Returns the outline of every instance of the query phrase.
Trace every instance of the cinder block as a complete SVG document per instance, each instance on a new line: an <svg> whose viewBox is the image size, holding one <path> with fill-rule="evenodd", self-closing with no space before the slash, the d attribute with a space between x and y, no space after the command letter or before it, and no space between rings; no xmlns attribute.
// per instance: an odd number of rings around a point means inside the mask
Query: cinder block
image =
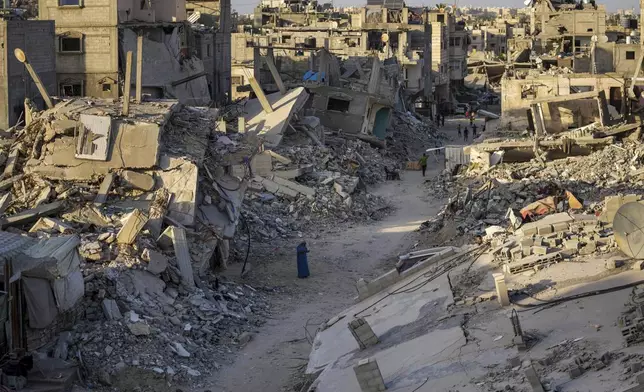
<svg viewBox="0 0 644 392"><path fill-rule="evenodd" d="M522 254L523 257L526 257L531 255L532 254L532 250L530 246L521 246Z"/></svg>
<svg viewBox="0 0 644 392"><path fill-rule="evenodd" d="M534 392L544 392L544 390L540 380L533 366L531 364L529 367L525 369L525 375L529 382Z"/></svg>
<svg viewBox="0 0 644 392"><path fill-rule="evenodd" d="M354 338L358 344L361 350L373 346L380 341L364 318L358 318L348 323L348 326Z"/></svg>
<svg viewBox="0 0 644 392"><path fill-rule="evenodd" d="M561 232L568 231L569 229L569 224L566 222L558 222L560 223L556 223L552 224L552 225L554 232Z"/></svg>
<svg viewBox="0 0 644 392"><path fill-rule="evenodd" d="M566 240L564 244L566 249L574 250L578 250L579 248L579 244L580 244L579 240L575 239L569 239L571 240Z"/></svg>
<svg viewBox="0 0 644 392"><path fill-rule="evenodd" d="M376 360L372 358L368 358L360 361L355 365L353 369L362 392L377 392L386 390L385 384L378 366Z"/></svg>
<svg viewBox="0 0 644 392"><path fill-rule="evenodd" d="M533 253L537 255L546 255L548 252L548 248L544 246L533 246L532 249Z"/></svg>
<svg viewBox="0 0 644 392"><path fill-rule="evenodd" d="M521 238L520 245L523 247L529 247L533 245L534 243L534 239L532 238L523 238L522 240Z"/></svg>
<svg viewBox="0 0 644 392"><path fill-rule="evenodd" d="M553 233L553 229L552 225L548 224L542 224L537 227L537 233L540 235L545 235Z"/></svg>

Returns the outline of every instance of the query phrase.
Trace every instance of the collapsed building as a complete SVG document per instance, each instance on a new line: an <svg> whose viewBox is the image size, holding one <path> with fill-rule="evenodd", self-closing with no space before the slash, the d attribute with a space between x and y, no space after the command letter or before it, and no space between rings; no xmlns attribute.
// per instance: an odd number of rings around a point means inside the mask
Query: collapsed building
<svg viewBox="0 0 644 392"><path fill-rule="evenodd" d="M224 72L215 72L220 67L225 70L224 58L219 55L227 48L224 31L205 28L193 28L193 24L186 19L185 1L163 1L134 6L132 1L120 1L101 4L85 4L81 1L67 2L61 7L57 0L40 0L39 5L39 20L54 20L56 25L56 56L57 88L54 94L64 96L90 96L100 98L118 98L123 92L120 87L124 79L127 52L131 50L136 54L141 53L142 68L149 70L141 74L144 93L154 98L172 98L189 105L207 105L212 101L223 103L229 99L229 75ZM134 56L135 65L139 60Z"/></svg>
<svg viewBox="0 0 644 392"><path fill-rule="evenodd" d="M233 34L233 86L247 86L249 77L253 77L270 91L275 91L276 87L271 78L271 74L260 59L264 56L271 57L287 83L301 83L299 76L313 69L311 63L315 53L323 48L344 60L351 58L367 58L376 53L381 61L394 57L402 70L402 81L409 95L408 100L412 103L424 96L423 54L425 50L425 41L431 40L431 89L432 105L438 108L440 104L449 105L452 101L450 84L460 85L467 73L466 60L467 35L462 24L456 24L452 9L426 9L409 7L402 3L384 6L380 4L369 4L353 13L338 13L312 8L304 12L307 3L303 3L302 10L282 2L273 2L256 8L254 28L261 29L261 34L243 33ZM431 31L425 32L425 23L431 24Z"/></svg>

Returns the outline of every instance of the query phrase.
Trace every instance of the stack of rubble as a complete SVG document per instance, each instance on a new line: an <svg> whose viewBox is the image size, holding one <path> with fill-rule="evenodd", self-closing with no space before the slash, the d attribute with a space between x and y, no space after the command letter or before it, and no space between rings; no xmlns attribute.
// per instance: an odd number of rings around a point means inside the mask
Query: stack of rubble
<svg viewBox="0 0 644 392"><path fill-rule="evenodd" d="M393 127L388 130L387 141L388 156L403 162L408 161L417 161L426 149L442 145L441 135L437 131L436 126L432 123L430 119L408 112L394 111L391 123Z"/></svg>
<svg viewBox="0 0 644 392"><path fill-rule="evenodd" d="M368 192L366 186L385 181L385 166L390 170L396 170L398 165L395 161L385 158L367 143L359 140L346 140L341 138L327 137L326 141L329 147L310 145L289 146L288 142L272 151L267 151L258 155L250 166L255 176L249 187L252 192L245 201L245 212L256 239L274 238L296 232L300 234L313 224L318 228L320 224L333 224L339 221L380 219L386 212L389 206L385 200Z"/></svg>
<svg viewBox="0 0 644 392"><path fill-rule="evenodd" d="M502 263L504 272L508 274L516 274L528 271L536 271L564 260L575 260L577 256L585 256L601 252L606 253L616 246L611 227L604 226L595 215L577 214L571 214L563 212L546 216L538 221L525 223L510 236L500 235L493 235L492 243L494 247L492 253L498 262ZM488 227L487 232L492 233L492 229Z"/></svg>
<svg viewBox="0 0 644 392"><path fill-rule="evenodd" d="M188 108L169 101L149 102L131 106L130 118L122 117L118 103L84 100L65 101L44 112L31 114L31 121L25 128L11 130L2 140L3 179L0 183L0 228L23 237L48 238L78 237L81 278L67 281L64 290L83 293L73 315L60 307L58 320L47 326L33 326L33 320L27 320L28 350L40 348L59 358L77 362L88 369L91 379L110 385L124 369L154 372L166 380L199 381L198 375L214 370L212 358L224 358L230 347L246 343L253 329L260 325L268 309L265 296L250 286L221 282L207 271L213 267L224 266L229 256L228 240L234 236L246 182L227 174L225 169L252 159L260 143L250 135L227 135L213 131L216 113L206 108ZM54 336L73 325L73 330L61 334L55 347L46 344Z"/></svg>

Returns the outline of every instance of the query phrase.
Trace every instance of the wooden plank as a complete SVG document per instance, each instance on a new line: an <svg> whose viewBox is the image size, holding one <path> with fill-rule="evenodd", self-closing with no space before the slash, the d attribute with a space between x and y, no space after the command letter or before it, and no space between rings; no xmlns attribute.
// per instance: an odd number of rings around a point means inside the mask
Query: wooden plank
<svg viewBox="0 0 644 392"><path fill-rule="evenodd" d="M132 51L128 51L126 58L126 70L124 91L123 104L123 108L122 112L124 116L128 116L129 114L130 93L131 89L131 81L132 63L132 59L133 55Z"/></svg>
<svg viewBox="0 0 644 392"><path fill-rule="evenodd" d="M182 278L182 283L189 287L195 287L195 282L191 259L187 242L185 229L174 227L172 229L172 238L176 259Z"/></svg>

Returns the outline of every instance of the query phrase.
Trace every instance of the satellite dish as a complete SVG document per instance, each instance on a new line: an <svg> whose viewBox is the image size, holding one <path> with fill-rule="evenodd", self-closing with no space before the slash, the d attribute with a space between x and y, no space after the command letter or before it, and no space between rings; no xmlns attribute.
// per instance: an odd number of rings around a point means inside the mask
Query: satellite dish
<svg viewBox="0 0 644 392"><path fill-rule="evenodd" d="M644 259L644 205L637 202L623 204L618 210L613 221L613 229L616 242L621 251L627 255L636 259Z"/></svg>
<svg viewBox="0 0 644 392"><path fill-rule="evenodd" d="M387 43L389 40L389 35L387 33L383 33L381 36L381 40L383 43Z"/></svg>
<svg viewBox="0 0 644 392"><path fill-rule="evenodd" d="M608 38L606 35L600 35L598 38L599 42L602 43L607 43L609 39Z"/></svg>
<svg viewBox="0 0 644 392"><path fill-rule="evenodd" d="M24 63L26 62L26 56L24 52L24 51L19 48L17 48L14 50L14 54L16 58L17 58L19 62Z"/></svg>
<svg viewBox="0 0 644 392"><path fill-rule="evenodd" d="M532 0L524 0L524 5L526 6L530 6L532 4Z"/></svg>

